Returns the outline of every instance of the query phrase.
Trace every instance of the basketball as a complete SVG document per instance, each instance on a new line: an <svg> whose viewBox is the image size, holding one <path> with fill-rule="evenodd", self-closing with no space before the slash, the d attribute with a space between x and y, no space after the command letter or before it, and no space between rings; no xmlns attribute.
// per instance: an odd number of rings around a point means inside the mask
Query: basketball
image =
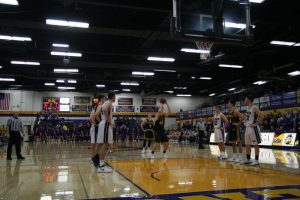
<svg viewBox="0 0 300 200"><path fill-rule="evenodd" d="M166 102L167 101L163 98L162 98L159 100L161 104L165 104Z"/></svg>

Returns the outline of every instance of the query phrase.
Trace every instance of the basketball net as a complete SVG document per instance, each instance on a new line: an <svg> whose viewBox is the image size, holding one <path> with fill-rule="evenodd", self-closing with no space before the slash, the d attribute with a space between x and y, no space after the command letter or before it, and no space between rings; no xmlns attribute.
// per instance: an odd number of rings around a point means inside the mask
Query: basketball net
<svg viewBox="0 0 300 200"><path fill-rule="evenodd" d="M200 53L200 59L202 60L206 60L210 57L210 53L211 49L213 45L213 43L208 41L195 41L195 43L198 49L202 50L206 50L210 52L209 53Z"/></svg>

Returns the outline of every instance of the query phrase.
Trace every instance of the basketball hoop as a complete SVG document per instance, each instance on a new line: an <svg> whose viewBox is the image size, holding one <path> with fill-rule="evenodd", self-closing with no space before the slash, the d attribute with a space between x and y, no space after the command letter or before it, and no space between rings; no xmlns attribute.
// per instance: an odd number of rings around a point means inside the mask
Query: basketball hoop
<svg viewBox="0 0 300 200"><path fill-rule="evenodd" d="M200 59L202 60L206 60L210 57L210 53L211 49L213 45L213 43L208 41L195 41L195 43L198 49L202 50L206 50L210 52L209 53L200 53Z"/></svg>

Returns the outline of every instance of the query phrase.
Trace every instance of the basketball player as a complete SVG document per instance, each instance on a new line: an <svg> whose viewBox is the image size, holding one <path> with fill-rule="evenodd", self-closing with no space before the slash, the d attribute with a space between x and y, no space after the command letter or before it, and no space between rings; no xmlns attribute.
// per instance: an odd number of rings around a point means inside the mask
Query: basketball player
<svg viewBox="0 0 300 200"><path fill-rule="evenodd" d="M247 158L244 164L249 164L253 166L258 165L259 163L259 148L258 144L261 143L261 138L260 133L259 124L261 124L263 120L263 113L254 105L253 104L253 98L249 96L245 96L244 103L247 107L247 111L245 123L246 128L245 133L245 142ZM251 161L250 159L251 155L251 145L253 145L255 150L255 160Z"/></svg>
<svg viewBox="0 0 300 200"><path fill-rule="evenodd" d="M227 161L232 162L236 162L238 163L243 161L242 156L242 147L240 131L240 127L241 123L244 119L244 117L235 106L235 101L231 100L229 100L228 103L229 116L228 139L228 143L230 143L232 144L233 152L233 156ZM238 152L240 153L237 153L237 146L238 148Z"/></svg>
<svg viewBox="0 0 300 200"><path fill-rule="evenodd" d="M217 158L220 160L224 160L226 159L225 154L225 147L224 140L225 142L224 133L224 122L225 124L225 128L226 126L227 128L228 120L224 114L222 113L221 112L221 106L217 105L216 107L215 105L215 110L216 110L213 118L214 122L214 127L215 139L218 144L220 152L220 156Z"/></svg>
<svg viewBox="0 0 300 200"><path fill-rule="evenodd" d="M149 153L151 152L150 148L152 140L154 139L154 123L152 119L151 118L151 114L149 114L146 120L143 121L141 125L141 128L144 134L144 136L143 149L141 153L144 154L146 152L147 148L146 145L148 140L148 147Z"/></svg>
<svg viewBox="0 0 300 200"><path fill-rule="evenodd" d="M164 98L159 101L161 102L158 112L157 112L154 120L155 122L155 142L152 148L152 151L151 158L155 158L154 154L157 147L159 147L159 144L162 143L163 147L163 158L167 158L166 152L168 148L169 144L168 138L165 132L164 127L165 123L165 119L171 111L169 105ZM168 109L168 113L165 113L164 110L163 105L166 104Z"/></svg>
<svg viewBox="0 0 300 200"><path fill-rule="evenodd" d="M105 99L106 98L102 95L99 95L98 97L98 101L99 103L93 107L93 109L90 115L90 121L91 125L90 132L90 139L92 146L92 155L91 160L96 168L97 166L98 168L99 160L99 153L97 153L98 144L97 146L96 142L97 144L97 136L99 124L101 120L101 116L100 118L102 104L104 103Z"/></svg>
<svg viewBox="0 0 300 200"><path fill-rule="evenodd" d="M106 153L108 146L108 145L113 143L113 127L115 127L115 125L112 116L112 105L115 101L115 93L112 92L108 94L108 99L102 106L102 114L101 116L102 120L99 125L98 136L97 140L99 143L100 160L98 170L96 170L100 173L111 173L113 169L106 165L105 160Z"/></svg>

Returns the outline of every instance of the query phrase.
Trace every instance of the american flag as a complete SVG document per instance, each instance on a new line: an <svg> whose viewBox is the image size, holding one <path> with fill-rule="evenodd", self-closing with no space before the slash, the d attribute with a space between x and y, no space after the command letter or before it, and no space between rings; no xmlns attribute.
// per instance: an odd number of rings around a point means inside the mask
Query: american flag
<svg viewBox="0 0 300 200"><path fill-rule="evenodd" d="M10 94L8 93L0 93L0 110L9 110L10 100Z"/></svg>

